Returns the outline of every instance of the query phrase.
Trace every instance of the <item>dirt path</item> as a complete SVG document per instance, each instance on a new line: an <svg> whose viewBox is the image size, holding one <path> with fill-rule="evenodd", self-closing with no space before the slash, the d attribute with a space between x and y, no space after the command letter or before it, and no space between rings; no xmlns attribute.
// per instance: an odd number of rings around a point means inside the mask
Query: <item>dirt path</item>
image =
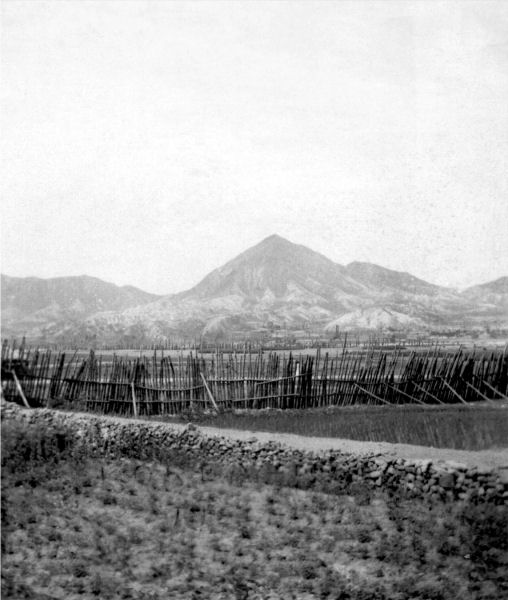
<svg viewBox="0 0 508 600"><path fill-rule="evenodd" d="M471 467L476 466L482 468L508 468L508 449L496 449L480 451L471 451L436 448L404 444L397 444L382 442L371 442L332 438L322 438L301 436L284 433L259 432L207 427L198 427L205 435L217 435L234 439L243 440L255 437L261 442L275 441L291 447L314 452L323 452L331 449L352 454L381 454L396 458L430 460L434 462L443 461L455 461Z"/></svg>
<svg viewBox="0 0 508 600"><path fill-rule="evenodd" d="M453 461L472 467L491 469L508 469L508 448L477 451L455 450L403 444L397 444L382 442L370 442L333 438L309 437L283 433L241 430L203 426L197 428L206 436L218 436L238 440L247 440L255 437L260 443L275 442L300 450L316 452L324 452L331 449L350 454L364 455L369 454L381 454L393 458L428 460L435 462ZM151 420L127 418L104 415L100 418L122 422L128 422L151 423L155 425L180 430L185 429L185 424L167 423ZM82 417L90 417L91 413L65 413L78 415Z"/></svg>

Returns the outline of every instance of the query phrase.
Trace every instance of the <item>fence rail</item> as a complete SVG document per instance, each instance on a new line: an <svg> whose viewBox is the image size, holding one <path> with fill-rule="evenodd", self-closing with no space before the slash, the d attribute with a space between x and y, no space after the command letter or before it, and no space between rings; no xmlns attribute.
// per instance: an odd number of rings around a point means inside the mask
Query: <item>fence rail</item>
<svg viewBox="0 0 508 600"><path fill-rule="evenodd" d="M460 349L453 353L446 353L437 347L425 352L415 351L408 356L397 351L380 351L374 348L360 355L344 349L333 356L327 353L313 356L274 353L223 353L218 351L212 355L165 355L163 351L135 358L96 355L92 350L87 356L14 346L4 343L2 347L2 392L5 399L33 406L65 406L85 410L126 415L173 415L198 407L214 410L233 408L309 408L331 406L404 404L435 405L482 402L495 403L508 399L508 351L479 352Z"/></svg>

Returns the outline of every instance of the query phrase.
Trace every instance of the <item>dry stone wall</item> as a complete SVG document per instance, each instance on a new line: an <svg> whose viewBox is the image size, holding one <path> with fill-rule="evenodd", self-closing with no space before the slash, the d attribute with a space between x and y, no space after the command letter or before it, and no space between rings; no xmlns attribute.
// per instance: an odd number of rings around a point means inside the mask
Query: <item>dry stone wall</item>
<svg viewBox="0 0 508 600"><path fill-rule="evenodd" d="M62 412L45 409L26 410L12 404L2 403L2 419L9 418L36 424L41 422L71 433L76 446L81 446L94 455L175 461L203 470L216 468L227 477L257 478L267 482L339 493L358 485L368 489L379 488L391 493L438 502L467 500L508 504L508 473L477 468L469 468L463 464L452 462L433 463L429 460L415 460L393 459L382 454L359 455L347 454L334 450L316 453L299 450L276 443L260 443L255 437L246 441L205 435L194 425L176 428L164 423L134 421Z"/></svg>

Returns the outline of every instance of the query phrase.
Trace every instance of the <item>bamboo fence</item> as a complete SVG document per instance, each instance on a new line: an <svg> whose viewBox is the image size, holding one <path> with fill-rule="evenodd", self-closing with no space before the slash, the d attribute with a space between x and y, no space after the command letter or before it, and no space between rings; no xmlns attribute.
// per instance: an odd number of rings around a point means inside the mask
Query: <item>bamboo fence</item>
<svg viewBox="0 0 508 600"><path fill-rule="evenodd" d="M43 349L19 348L4 342L2 346L2 392L5 399L32 407L63 407L95 412L137 416L174 415L198 409L214 411L236 409L300 409L330 406L416 404L428 406L460 403L469 406L476 402L498 403L508 399L508 351L483 351L459 349L452 353L436 348L408 353L372 349L359 353L344 348L334 354L317 352L316 356L275 353L226 353L218 351L210 355L195 353L171 355L160 351L134 357L98 355L92 351L86 356Z"/></svg>

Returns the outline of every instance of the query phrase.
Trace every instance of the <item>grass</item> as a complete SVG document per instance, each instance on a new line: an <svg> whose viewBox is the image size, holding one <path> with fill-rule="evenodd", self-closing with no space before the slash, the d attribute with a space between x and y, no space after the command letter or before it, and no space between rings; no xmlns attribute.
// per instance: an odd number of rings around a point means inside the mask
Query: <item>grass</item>
<svg viewBox="0 0 508 600"><path fill-rule="evenodd" d="M6 423L2 430L2 598L53 598L198 599L228 599L271 598L384 600L429 599L495 600L508 594L506 529L508 525L507 507L484 505L430 505L378 494L358 484L347 493L333 495L236 480L233 473L220 473L208 468L196 473L191 468L129 458L106 459L76 452L68 432L44 427Z"/></svg>
<svg viewBox="0 0 508 600"><path fill-rule="evenodd" d="M213 416L189 415L201 424L224 428L297 434L305 436L339 438L358 440L411 444L442 448L477 450L508 447L508 407L493 407L479 406L470 408L459 406L431 408L412 406L396 407L368 407L291 410L268 410L228 412Z"/></svg>

